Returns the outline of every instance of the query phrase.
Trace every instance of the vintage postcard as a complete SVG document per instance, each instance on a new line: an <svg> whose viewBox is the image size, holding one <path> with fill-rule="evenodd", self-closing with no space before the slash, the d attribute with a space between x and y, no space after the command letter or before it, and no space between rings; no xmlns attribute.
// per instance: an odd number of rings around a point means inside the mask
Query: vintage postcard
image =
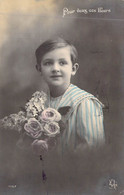
<svg viewBox="0 0 124 195"><path fill-rule="evenodd" d="M124 15L124 0L115 1L111 0L106 1L100 0L63 0L59 1L53 0L4 0L0 0L0 194L17 194L31 195L35 194L62 195L73 195L77 194L84 195L106 195L111 194L120 195L124 195L124 135L123 131L124 127L124 107L123 103L124 95Z"/></svg>

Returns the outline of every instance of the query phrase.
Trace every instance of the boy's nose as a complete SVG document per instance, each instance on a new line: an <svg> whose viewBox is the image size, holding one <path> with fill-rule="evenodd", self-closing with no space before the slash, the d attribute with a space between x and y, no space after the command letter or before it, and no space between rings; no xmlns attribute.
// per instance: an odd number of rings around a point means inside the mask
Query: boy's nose
<svg viewBox="0 0 124 195"><path fill-rule="evenodd" d="M59 64L58 63L54 63L53 66L52 71L59 72L60 70Z"/></svg>

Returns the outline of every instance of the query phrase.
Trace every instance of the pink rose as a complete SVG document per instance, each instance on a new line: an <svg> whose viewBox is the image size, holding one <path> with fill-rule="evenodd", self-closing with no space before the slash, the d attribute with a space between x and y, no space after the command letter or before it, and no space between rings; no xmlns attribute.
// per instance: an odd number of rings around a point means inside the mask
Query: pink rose
<svg viewBox="0 0 124 195"><path fill-rule="evenodd" d="M42 121L48 122L46 121L56 121L57 122L61 120L61 116L59 112L56 110L52 108L48 108L46 109L42 112L40 117Z"/></svg>
<svg viewBox="0 0 124 195"><path fill-rule="evenodd" d="M46 140L35 140L32 144L32 148L35 153L39 155L42 154L43 154L48 151L48 145Z"/></svg>
<svg viewBox="0 0 124 195"><path fill-rule="evenodd" d="M59 123L53 122L48 122L50 123L46 123L44 126L44 134L50 137L54 137L58 134L60 133L60 128L58 124Z"/></svg>
<svg viewBox="0 0 124 195"><path fill-rule="evenodd" d="M30 118L26 124L24 126L25 132L26 130L27 135L31 136L33 138L38 138L42 135L43 129L40 123L34 118Z"/></svg>

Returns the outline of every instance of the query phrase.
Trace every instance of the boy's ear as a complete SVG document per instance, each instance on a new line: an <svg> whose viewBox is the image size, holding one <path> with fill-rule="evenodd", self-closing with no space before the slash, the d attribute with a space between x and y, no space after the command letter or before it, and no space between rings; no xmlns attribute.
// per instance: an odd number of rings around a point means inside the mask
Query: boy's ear
<svg viewBox="0 0 124 195"><path fill-rule="evenodd" d="M39 64L36 64L36 67L37 71L41 72L41 68Z"/></svg>
<svg viewBox="0 0 124 195"><path fill-rule="evenodd" d="M80 64L77 63L73 64L72 69L72 75L75 75L79 67L79 65Z"/></svg>

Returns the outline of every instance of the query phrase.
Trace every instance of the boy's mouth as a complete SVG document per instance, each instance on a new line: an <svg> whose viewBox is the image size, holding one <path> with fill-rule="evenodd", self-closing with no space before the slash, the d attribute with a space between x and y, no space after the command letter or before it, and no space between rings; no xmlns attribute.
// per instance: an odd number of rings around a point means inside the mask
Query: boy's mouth
<svg viewBox="0 0 124 195"><path fill-rule="evenodd" d="M62 77L62 75L52 75L51 78L57 78Z"/></svg>

